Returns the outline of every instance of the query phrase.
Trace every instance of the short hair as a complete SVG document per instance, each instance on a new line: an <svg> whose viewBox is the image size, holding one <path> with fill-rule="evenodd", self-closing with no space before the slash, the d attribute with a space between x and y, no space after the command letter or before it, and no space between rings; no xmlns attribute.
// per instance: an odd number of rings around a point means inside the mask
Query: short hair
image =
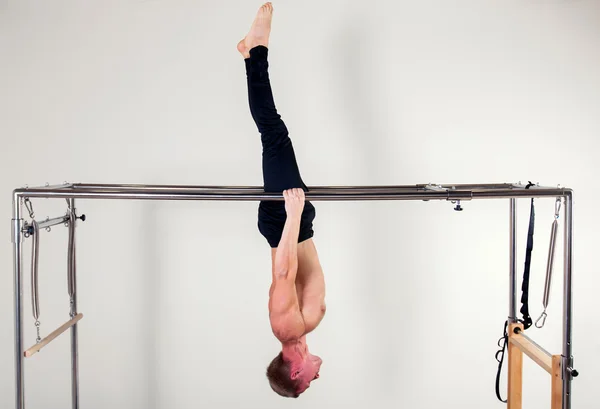
<svg viewBox="0 0 600 409"><path fill-rule="evenodd" d="M291 375L290 364L283 359L283 354L281 351L272 361L267 368L266 375L269 381L269 383L274 392L284 397L296 398L300 397L297 391L299 385L298 381L291 379Z"/></svg>

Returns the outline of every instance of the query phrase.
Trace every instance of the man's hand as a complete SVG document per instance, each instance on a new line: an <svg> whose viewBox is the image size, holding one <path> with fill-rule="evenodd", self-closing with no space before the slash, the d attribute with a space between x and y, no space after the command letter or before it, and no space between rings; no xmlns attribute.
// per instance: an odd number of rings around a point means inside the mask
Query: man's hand
<svg viewBox="0 0 600 409"><path fill-rule="evenodd" d="M285 199L285 209L288 217L294 217L300 218L304 208L305 202L305 195L303 190L299 188L296 188L283 191L283 195Z"/></svg>

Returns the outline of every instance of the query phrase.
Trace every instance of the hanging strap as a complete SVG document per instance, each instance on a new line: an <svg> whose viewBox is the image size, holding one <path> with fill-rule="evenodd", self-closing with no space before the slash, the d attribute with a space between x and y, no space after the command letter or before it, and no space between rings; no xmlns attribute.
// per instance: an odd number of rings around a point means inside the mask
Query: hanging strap
<svg viewBox="0 0 600 409"><path fill-rule="evenodd" d="M36 220L32 220L31 224L32 228L32 246L31 269L32 305L32 310L33 316L36 322L39 320L40 311L39 304L38 281L39 252L39 229L38 224Z"/></svg>
<svg viewBox="0 0 600 409"><path fill-rule="evenodd" d="M523 324L525 330L529 328L532 324L532 319L529 312L529 285L530 273L531 255L533 248L533 242L535 218L534 200L532 197L531 201L530 214L525 261L522 285L522 292L521 301L522 305L520 311L523 317L521 321ZM528 189L533 185L530 181L526 188Z"/></svg>
<svg viewBox="0 0 600 409"><path fill-rule="evenodd" d="M500 380L504 358L504 355L508 341L508 332L507 334L508 319L504 325L503 336L498 340L498 345L501 349L497 351L495 356L498 363L498 369L497 373L495 386L497 399L506 404L507 400L502 400L500 393Z"/></svg>
<svg viewBox="0 0 600 409"><path fill-rule="evenodd" d="M31 223L32 229L32 247L31 270L31 283L32 305L32 311L35 322L37 336L36 343L41 341L39 316L40 316L38 275L39 259L39 238L40 232L38 224L36 220L33 218Z"/></svg>
<svg viewBox="0 0 600 409"><path fill-rule="evenodd" d="M521 287L522 291L521 301L522 305L520 311L524 318L517 320L523 324L524 329L528 329L532 324L532 319L529 313L529 284L530 274L531 256L533 248L533 243L535 220L534 198L531 199L530 214L527 241L525 262L522 285ZM503 336L498 340L498 346L502 348L496 352L496 359L499 364L496 379L496 396L501 402L506 403L507 401L502 399L500 395L500 380L506 347L508 340L507 325L508 327L508 319L504 324ZM529 182L525 188L528 189L535 184Z"/></svg>
<svg viewBox="0 0 600 409"><path fill-rule="evenodd" d="M69 207L68 238L68 245L67 268L67 274L68 294L70 298L70 315L72 319L76 314L74 307L74 300L76 289L76 260L75 251L76 247L75 232L76 217L75 210Z"/></svg>

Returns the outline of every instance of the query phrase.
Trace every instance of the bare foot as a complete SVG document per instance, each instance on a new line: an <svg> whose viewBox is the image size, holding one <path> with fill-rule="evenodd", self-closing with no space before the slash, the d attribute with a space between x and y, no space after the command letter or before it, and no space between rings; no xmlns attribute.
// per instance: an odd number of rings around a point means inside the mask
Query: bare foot
<svg viewBox="0 0 600 409"><path fill-rule="evenodd" d="M249 49L246 47L245 43L245 39L243 39L238 43L237 47L238 51L242 54L242 56L246 59L250 57L249 53Z"/></svg>
<svg viewBox="0 0 600 409"><path fill-rule="evenodd" d="M246 37L238 43L237 48L244 58L249 58L249 50L260 45L268 47L269 38L271 29L271 23L273 12L273 7L271 3L267 1L258 11L256 17Z"/></svg>

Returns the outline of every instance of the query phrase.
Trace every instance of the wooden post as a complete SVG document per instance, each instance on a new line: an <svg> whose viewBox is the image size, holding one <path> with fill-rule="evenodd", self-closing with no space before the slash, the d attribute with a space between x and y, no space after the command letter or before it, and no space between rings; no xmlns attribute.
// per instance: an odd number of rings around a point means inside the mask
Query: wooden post
<svg viewBox="0 0 600 409"><path fill-rule="evenodd" d="M551 388L551 409L562 409L562 372L561 363L562 359L561 355L552 355L552 370L551 377L552 381Z"/></svg>
<svg viewBox="0 0 600 409"><path fill-rule="evenodd" d="M519 347L512 342L510 342L510 338L515 335L514 330L517 327L523 330L522 324L510 324L508 331L509 340L508 345L508 386L507 409L522 409L522 374L523 370L522 366L523 362L523 353L519 348Z"/></svg>
<svg viewBox="0 0 600 409"><path fill-rule="evenodd" d="M509 338L509 342L519 348L523 353L529 357L549 374L553 374L553 368L552 355L551 355L536 344L526 336L521 333L519 334L514 334Z"/></svg>

